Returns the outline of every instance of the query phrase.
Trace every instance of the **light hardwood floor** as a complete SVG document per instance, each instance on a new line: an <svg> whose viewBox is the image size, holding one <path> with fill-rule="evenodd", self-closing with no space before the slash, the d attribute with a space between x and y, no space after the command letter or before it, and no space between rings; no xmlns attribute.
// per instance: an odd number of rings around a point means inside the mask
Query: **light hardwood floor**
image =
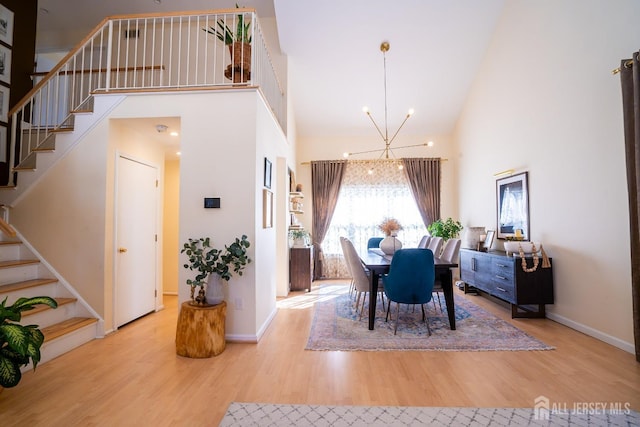
<svg viewBox="0 0 640 427"><path fill-rule="evenodd" d="M166 309L143 318L103 339L95 340L26 374L19 386L0 393L0 425L5 426L210 426L217 425L231 401L302 404L507 407L533 407L534 398L543 395L555 403L570 406L575 402L628 402L635 411L640 410L640 367L633 355L546 319L512 320L507 309L483 297L473 297L476 303L558 349L551 351L494 352L329 352L304 350L313 314L313 307L307 303L291 304L294 308L281 308L259 344L230 343L221 355L208 359L190 359L176 356L174 342L178 308L177 297L165 297ZM300 292L291 294L290 298L300 297Z"/></svg>

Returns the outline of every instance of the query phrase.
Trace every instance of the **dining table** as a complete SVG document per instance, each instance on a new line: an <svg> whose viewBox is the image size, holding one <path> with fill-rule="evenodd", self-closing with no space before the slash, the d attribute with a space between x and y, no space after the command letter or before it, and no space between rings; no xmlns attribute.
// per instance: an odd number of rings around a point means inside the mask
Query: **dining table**
<svg viewBox="0 0 640 427"><path fill-rule="evenodd" d="M372 248L359 252L360 259L364 265L370 272L369 295L369 315L368 330L374 330L378 285L381 276L388 273L390 268L392 256L384 254L379 248ZM442 287L446 305L450 329L455 331L455 310L453 290L453 281L452 268L458 267L457 263L446 261L439 258L434 258L435 270L436 279L440 280Z"/></svg>

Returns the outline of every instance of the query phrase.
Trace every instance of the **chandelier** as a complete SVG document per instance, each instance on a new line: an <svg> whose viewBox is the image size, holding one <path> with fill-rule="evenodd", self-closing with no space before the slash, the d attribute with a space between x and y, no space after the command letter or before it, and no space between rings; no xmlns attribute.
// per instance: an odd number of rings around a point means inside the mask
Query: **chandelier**
<svg viewBox="0 0 640 427"><path fill-rule="evenodd" d="M357 152L346 152L342 155L346 158L353 155L380 152L379 160L380 158L390 159L390 154L395 158L393 151L395 149L401 149L422 146L432 147L434 142L430 141L425 143L402 146L392 148L391 145L400 131L407 121L414 113L413 108L409 109L403 121L393 135L389 138L388 124L387 115L388 117L387 98L387 82L386 59L386 53L389 49L390 45L388 41L381 42L380 49L383 54L384 78L384 133L382 130L377 124L367 106L363 107L363 111L368 116L384 142L384 148Z"/></svg>

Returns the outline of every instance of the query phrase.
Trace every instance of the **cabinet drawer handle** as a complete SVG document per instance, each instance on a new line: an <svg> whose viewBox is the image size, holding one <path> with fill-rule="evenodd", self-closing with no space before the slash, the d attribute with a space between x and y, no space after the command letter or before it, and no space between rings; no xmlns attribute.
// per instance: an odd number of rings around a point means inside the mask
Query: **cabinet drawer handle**
<svg viewBox="0 0 640 427"><path fill-rule="evenodd" d="M507 278L499 275L496 275L497 278L501 280L507 280Z"/></svg>
<svg viewBox="0 0 640 427"><path fill-rule="evenodd" d="M508 292L503 288L499 287L496 287L496 289L502 292L506 292L504 293Z"/></svg>
<svg viewBox="0 0 640 427"><path fill-rule="evenodd" d="M498 263L496 265L500 267L507 267L507 265Z"/></svg>
<svg viewBox="0 0 640 427"><path fill-rule="evenodd" d="M473 271L476 271L476 260L477 259L473 258L471 260L471 266Z"/></svg>

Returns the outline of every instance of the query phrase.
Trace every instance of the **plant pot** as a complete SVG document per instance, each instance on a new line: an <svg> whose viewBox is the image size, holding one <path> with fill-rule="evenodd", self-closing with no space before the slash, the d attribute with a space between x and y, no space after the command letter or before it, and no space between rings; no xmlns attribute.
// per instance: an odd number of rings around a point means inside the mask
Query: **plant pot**
<svg viewBox="0 0 640 427"><path fill-rule="evenodd" d="M394 236L387 236L381 241L379 246L383 253L387 255L392 255L397 250L402 248L402 243Z"/></svg>
<svg viewBox="0 0 640 427"><path fill-rule="evenodd" d="M219 304L224 300L224 296L223 279L217 274L211 274L208 281L206 295L206 300L207 304L211 305L215 305Z"/></svg>
<svg viewBox="0 0 640 427"><path fill-rule="evenodd" d="M232 61L232 63L227 66L224 73L225 77L231 80L235 83L243 83L247 81L251 78L251 44L247 43L236 42L228 46Z"/></svg>

